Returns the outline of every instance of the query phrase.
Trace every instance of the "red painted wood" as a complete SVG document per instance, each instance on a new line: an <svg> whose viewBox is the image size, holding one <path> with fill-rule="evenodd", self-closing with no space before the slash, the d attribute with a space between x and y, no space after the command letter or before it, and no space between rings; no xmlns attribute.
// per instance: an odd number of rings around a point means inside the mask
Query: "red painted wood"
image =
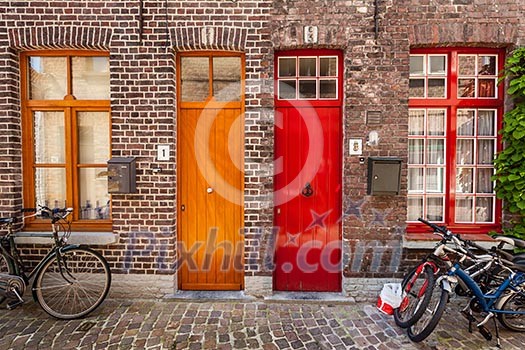
<svg viewBox="0 0 525 350"><path fill-rule="evenodd" d="M274 290L299 291L340 291L342 271L341 264L341 226L339 220L341 213L341 167L342 157L341 142L342 138L341 105L334 101L309 101L309 106L295 106L293 101L278 101L276 111L275 144L274 223L278 230L276 241L274 282ZM300 194L308 182L314 193L308 197ZM307 55L311 56L317 51L312 51Z"/></svg>
<svg viewBox="0 0 525 350"><path fill-rule="evenodd" d="M484 224L480 223L468 224L455 222L453 209L456 198L455 187L456 140L456 111L460 108L470 108L479 109L488 108L497 110L497 126L499 131L502 126L505 93L503 84L497 85L497 98L486 99L482 98L457 98L457 82L458 74L457 69L458 57L462 54L487 54L498 55L498 72L504 68L505 56L504 49L482 48L416 48L411 50L410 54L446 54L448 59L448 75L447 98L443 99L423 98L409 98L409 108L434 108L444 107L448 108L447 119L448 129L446 145L447 155L445 210L444 224L456 233L479 234L485 234L489 232L501 230L502 205L501 200L497 199L495 205L495 222ZM408 223L406 232L411 233L431 232L427 225L417 223ZM497 152L502 149L501 137L498 133Z"/></svg>

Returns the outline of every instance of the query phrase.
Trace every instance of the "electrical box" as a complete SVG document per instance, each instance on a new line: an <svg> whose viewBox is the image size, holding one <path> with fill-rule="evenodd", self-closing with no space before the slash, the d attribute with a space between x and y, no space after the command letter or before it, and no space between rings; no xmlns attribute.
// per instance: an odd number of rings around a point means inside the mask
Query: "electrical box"
<svg viewBox="0 0 525 350"><path fill-rule="evenodd" d="M401 159L390 157L368 157L368 184L367 195L398 195L400 191L401 165Z"/></svg>
<svg viewBox="0 0 525 350"><path fill-rule="evenodd" d="M123 157L118 157L108 160L108 193L136 193L136 167L135 158L131 157L127 158Z"/></svg>

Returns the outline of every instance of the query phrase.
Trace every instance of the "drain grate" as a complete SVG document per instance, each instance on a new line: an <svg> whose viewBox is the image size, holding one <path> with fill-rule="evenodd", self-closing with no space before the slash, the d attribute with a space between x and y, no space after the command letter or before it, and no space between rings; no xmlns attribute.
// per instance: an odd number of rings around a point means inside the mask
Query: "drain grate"
<svg viewBox="0 0 525 350"><path fill-rule="evenodd" d="M83 323L78 327L77 327L76 331L86 332L90 330L90 329L97 323L88 321Z"/></svg>

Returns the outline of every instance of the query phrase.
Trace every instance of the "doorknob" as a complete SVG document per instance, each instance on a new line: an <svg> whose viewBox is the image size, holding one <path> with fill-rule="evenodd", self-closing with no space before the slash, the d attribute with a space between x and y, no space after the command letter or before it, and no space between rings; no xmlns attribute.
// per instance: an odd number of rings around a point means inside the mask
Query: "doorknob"
<svg viewBox="0 0 525 350"><path fill-rule="evenodd" d="M207 193L209 194L213 193L214 189L213 191L213 188L209 187L207 189Z"/></svg>

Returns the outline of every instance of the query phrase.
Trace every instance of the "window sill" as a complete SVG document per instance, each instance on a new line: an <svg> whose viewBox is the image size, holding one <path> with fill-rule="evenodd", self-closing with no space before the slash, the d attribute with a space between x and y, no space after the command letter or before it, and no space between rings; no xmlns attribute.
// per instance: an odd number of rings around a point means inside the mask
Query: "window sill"
<svg viewBox="0 0 525 350"><path fill-rule="evenodd" d="M402 247L406 249L433 249L439 241L440 237L436 235L429 233L406 233L403 237ZM481 246L485 248L489 248L493 246L495 242L489 235L485 234L460 234L461 238L472 241Z"/></svg>
<svg viewBox="0 0 525 350"><path fill-rule="evenodd" d="M98 245L109 245L117 242L118 236L111 232L72 232L68 240L68 243L73 244ZM18 232L15 237L15 242L18 244L39 244L52 245L52 232L33 232L27 231L25 232Z"/></svg>

